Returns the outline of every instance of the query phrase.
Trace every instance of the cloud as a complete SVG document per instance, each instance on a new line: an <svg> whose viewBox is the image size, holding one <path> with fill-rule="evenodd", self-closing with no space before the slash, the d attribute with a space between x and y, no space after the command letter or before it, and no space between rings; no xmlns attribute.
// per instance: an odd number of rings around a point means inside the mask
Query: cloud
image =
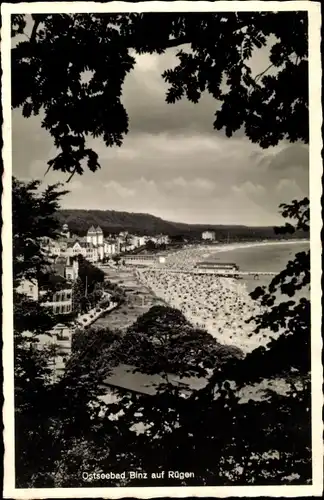
<svg viewBox="0 0 324 500"><path fill-rule="evenodd" d="M188 195L193 194L210 193L215 190L216 184L212 180L203 178L196 178L192 180L187 180L182 177L178 177L164 183L164 187L168 190L175 191L179 193L184 192Z"/></svg>
<svg viewBox="0 0 324 500"><path fill-rule="evenodd" d="M166 182L165 184L167 188L172 188L170 189L177 188L185 188L188 186L188 182L182 177L178 177L170 181Z"/></svg>
<svg viewBox="0 0 324 500"><path fill-rule="evenodd" d="M209 94L204 94L198 104L193 104L184 99L174 104L166 104L165 99L167 87L161 76L164 69L172 67L176 64L176 49L170 49L163 55L137 55L137 64L124 83L122 100L130 118L130 133L125 137L122 147L107 148L102 140L89 138L88 147L92 147L99 155L101 169L95 173L86 170L82 177L76 177L65 187L71 191L62 201L62 205L67 208L108 209L151 213L169 220L198 223L208 223L272 225L280 223L277 206L283 201L308 195L309 171L308 147L300 144L288 144L284 142L275 147L264 150L249 141L242 132L229 139L221 132L213 130L214 113L219 105ZM59 172L50 172L44 177L48 160L56 154L52 139L41 126L42 116L23 119L19 110L14 110L12 115L13 135L13 173L21 178L41 178L46 183L65 182L68 177ZM251 64L255 75L267 67L269 54L267 49L254 54Z"/></svg>
<svg viewBox="0 0 324 500"><path fill-rule="evenodd" d="M261 184L254 184L250 181L247 181L239 186L234 185L232 188L233 192L248 197L252 196L253 197L257 197L264 196L264 195L266 191L265 187L260 185Z"/></svg>
<svg viewBox="0 0 324 500"><path fill-rule="evenodd" d="M135 195L135 190L127 188L119 183L114 181L107 182L109 183L103 184L107 191L108 191L116 193L119 197L123 198L127 198L131 197Z"/></svg>
<svg viewBox="0 0 324 500"><path fill-rule="evenodd" d="M287 146L276 154L272 156L268 166L269 169L284 170L301 167L308 172L309 166L309 150L307 146L303 145L297 143L297 144Z"/></svg>
<svg viewBox="0 0 324 500"><path fill-rule="evenodd" d="M197 178L192 183L194 187L199 189L203 191L213 191L215 188L215 183L209 180L201 178Z"/></svg>
<svg viewBox="0 0 324 500"><path fill-rule="evenodd" d="M86 186L80 181L82 180L76 180L69 182L67 185L68 189L71 190L75 191L80 190L84 190L88 189L88 186Z"/></svg>
<svg viewBox="0 0 324 500"><path fill-rule="evenodd" d="M275 189L277 193L286 195L287 196L297 197L298 198L303 196L303 192L298 184L295 179L289 179L285 178L280 180Z"/></svg>

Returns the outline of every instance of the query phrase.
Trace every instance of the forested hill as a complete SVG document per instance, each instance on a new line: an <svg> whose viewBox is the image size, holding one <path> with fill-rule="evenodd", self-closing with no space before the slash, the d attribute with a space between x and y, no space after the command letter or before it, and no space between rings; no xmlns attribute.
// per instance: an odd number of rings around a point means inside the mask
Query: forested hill
<svg viewBox="0 0 324 500"><path fill-rule="evenodd" d="M228 238L232 241L245 239L250 240L271 238L276 239L278 238L272 227L251 227L239 225L213 225L189 224L166 221L158 217L149 214L139 213L133 213L109 210L62 209L57 213L61 224L67 223L72 232L81 236L86 234L88 228L92 225L101 227L105 235L126 231L140 235L167 234L171 236L177 236L182 235L188 238L200 238L202 230L215 230L217 240L223 240ZM305 237L305 232L299 236Z"/></svg>
<svg viewBox="0 0 324 500"><path fill-rule="evenodd" d="M59 217L62 223L67 223L71 231L81 235L85 234L91 225L100 226L105 234L110 233L118 233L122 231L127 231L142 235L152 235L161 233L166 234L175 234L179 233L179 229L186 231L190 231L190 226L165 221L162 219L149 214L124 212L109 210L95 210L73 209L65 209L59 211Z"/></svg>

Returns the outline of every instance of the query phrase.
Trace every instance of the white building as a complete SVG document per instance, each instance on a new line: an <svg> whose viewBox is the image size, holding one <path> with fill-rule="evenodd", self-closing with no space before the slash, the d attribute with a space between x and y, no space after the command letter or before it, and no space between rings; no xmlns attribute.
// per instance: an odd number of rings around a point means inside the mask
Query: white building
<svg viewBox="0 0 324 500"><path fill-rule="evenodd" d="M69 228L67 223L64 223L62 227L61 236L66 238L70 238L70 233Z"/></svg>
<svg viewBox="0 0 324 500"><path fill-rule="evenodd" d="M135 255L127 255L123 256L122 260L125 264L126 266L131 265L142 267L143 266L153 266L159 264L165 264L167 259L167 255L162 255L154 254L150 255L144 254L139 254Z"/></svg>
<svg viewBox="0 0 324 500"><path fill-rule="evenodd" d="M130 235L130 244L135 248L137 248L145 245L145 237L143 236L132 235L131 237Z"/></svg>
<svg viewBox="0 0 324 500"><path fill-rule="evenodd" d="M102 229L98 226L97 227L91 226L87 232L86 240L88 243L92 243L95 246L99 246L97 247L103 246L103 242L104 238Z"/></svg>
<svg viewBox="0 0 324 500"><path fill-rule="evenodd" d="M91 245L95 248L97 248L97 256L95 256L95 252L91 252L93 253L93 258L96 259L91 262L95 262L99 260L103 260L104 256L104 237L102 229L98 226L96 227L92 226L88 229L86 237L86 242Z"/></svg>
<svg viewBox="0 0 324 500"><path fill-rule="evenodd" d="M22 294L31 299L35 301L37 301L39 296L38 283L36 279L34 280L28 280L24 278L23 278L20 283L16 290L18 293Z"/></svg>
<svg viewBox="0 0 324 500"><path fill-rule="evenodd" d="M49 299L42 303L43 307L52 308L53 314L57 314L63 315L71 313L73 308L73 292L71 284L66 283L66 284L62 289L57 291L53 293ZM45 290L40 292L40 296L44 296L49 293Z"/></svg>
<svg viewBox="0 0 324 500"><path fill-rule="evenodd" d="M42 346L51 347L55 354L50 362L49 367L53 369L52 375L53 379L53 382L57 381L64 373L66 363L69 358L71 354L72 346L72 338L74 331L72 327L62 324L58 324L50 331L51 335L50 340L45 336L39 339Z"/></svg>
<svg viewBox="0 0 324 500"><path fill-rule="evenodd" d="M89 262L94 263L98 262L100 258L98 247L96 247L89 243L86 243L85 246L85 257Z"/></svg>
<svg viewBox="0 0 324 500"><path fill-rule="evenodd" d="M149 242L147 241L153 241L151 242L157 243L158 240L156 236L147 236L143 237L145 238L145 243Z"/></svg>
<svg viewBox="0 0 324 500"><path fill-rule="evenodd" d="M52 256L56 257L61 255L63 248L59 240L54 240L50 238L42 238L41 244L41 248L46 255L48 256Z"/></svg>
<svg viewBox="0 0 324 500"><path fill-rule="evenodd" d="M74 242L68 244L66 251L66 255L70 257L75 257L81 255L90 262L93 263L97 262L101 258L102 260L103 250L103 246L101 252L99 247L98 247L89 242L81 241L77 240Z"/></svg>
<svg viewBox="0 0 324 500"><path fill-rule="evenodd" d="M105 257L109 256L114 255L117 253L117 244L115 240L111 239L108 239L104 240L104 255Z"/></svg>
<svg viewBox="0 0 324 500"><path fill-rule="evenodd" d="M135 248L135 246L133 242L133 236L128 233L128 231L121 231L117 237L117 253L123 252L129 250L131 250Z"/></svg>
<svg viewBox="0 0 324 500"><path fill-rule="evenodd" d="M152 266L157 263L157 257L154 255L143 255L140 254L136 255L127 255L123 256L122 260L128 267L128 265L141 266Z"/></svg>
<svg viewBox="0 0 324 500"><path fill-rule="evenodd" d="M216 237L215 231L204 231L202 234L202 240L213 241L215 241Z"/></svg>
<svg viewBox="0 0 324 500"><path fill-rule="evenodd" d="M67 263L65 267L65 276L68 281L76 281L79 275L79 263L77 259L73 259L72 261L69 259L67 259Z"/></svg>
<svg viewBox="0 0 324 500"><path fill-rule="evenodd" d="M53 264L51 265L50 270L52 273L65 279L69 281L74 281L78 278L79 266L78 260L75 258L73 259L69 256L61 256L56 258Z"/></svg>
<svg viewBox="0 0 324 500"><path fill-rule="evenodd" d="M69 257L65 257L59 256L50 267L48 275L41 281L39 296L45 300L42 305L46 307L51 308L54 314L70 314L73 309L73 283L77 280L79 272L79 264L77 259L72 259Z"/></svg>
<svg viewBox="0 0 324 500"><path fill-rule="evenodd" d="M72 260L68 257L63 257L61 256L56 258L54 262L48 267L48 273L53 275L53 280L58 279L63 282L71 283L77 280L79 272L79 264L77 259ZM40 290L39 284L37 279L27 279L23 278L20 283L16 290L18 293L23 294L27 297L35 301L38 301L40 296L44 296L47 292L44 288ZM71 288L70 283L67 288L70 290ZM58 301L54 297L53 302Z"/></svg>
<svg viewBox="0 0 324 500"><path fill-rule="evenodd" d="M156 243L161 245L162 244L169 244L170 242L170 236L161 234L156 236Z"/></svg>
<svg viewBox="0 0 324 500"><path fill-rule="evenodd" d="M123 232L123 238L116 238L110 237L105 239L101 228L92 226L88 230L86 236L83 237L72 235L71 236L66 223L61 232L61 236L58 240L53 240L49 238L42 238L42 248L49 258L55 259L58 257L74 257L81 255L91 263L95 263L104 259L105 256L111 256L120 253L121 240L128 234Z"/></svg>
<svg viewBox="0 0 324 500"><path fill-rule="evenodd" d="M67 245L66 254L69 257L76 257L79 255L83 255L85 258L86 254L86 248L85 244L78 241L78 240L73 243L70 243Z"/></svg>
<svg viewBox="0 0 324 500"><path fill-rule="evenodd" d="M64 373L66 363L71 354L72 344L72 337L74 333L74 327L69 326L62 324L57 324L46 334L38 334L36 337L38 341L36 345L37 349L41 350L46 349L50 349L51 353L51 357L48 361L48 367L51 371L51 383L56 382ZM23 335L27 338L33 338L33 346L34 344L34 335L30 332L26 331Z"/></svg>

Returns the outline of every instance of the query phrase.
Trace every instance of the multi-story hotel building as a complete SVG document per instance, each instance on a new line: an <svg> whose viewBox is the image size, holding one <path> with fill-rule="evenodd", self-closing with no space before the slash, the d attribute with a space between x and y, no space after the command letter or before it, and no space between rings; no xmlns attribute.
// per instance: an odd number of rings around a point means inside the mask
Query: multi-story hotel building
<svg viewBox="0 0 324 500"><path fill-rule="evenodd" d="M202 240L213 241L217 240L216 239L216 235L215 231L204 231L202 234Z"/></svg>

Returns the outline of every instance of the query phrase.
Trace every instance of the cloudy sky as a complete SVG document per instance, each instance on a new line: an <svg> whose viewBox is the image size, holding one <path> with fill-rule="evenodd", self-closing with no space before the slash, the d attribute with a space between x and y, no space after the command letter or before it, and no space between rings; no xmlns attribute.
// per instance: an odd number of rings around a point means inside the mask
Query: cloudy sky
<svg viewBox="0 0 324 500"><path fill-rule="evenodd" d="M206 93L198 104L192 104L185 100L172 104L165 104L166 85L160 75L165 69L174 66L176 61L176 50L170 49L165 55L138 55L135 70L126 78L123 94L123 100L130 118L130 131L121 147L107 148L100 140L92 140L88 143L99 155L102 169L95 173L86 171L82 177L74 177L68 186L70 192L62 201L63 208L107 209L150 213L168 220L196 223L223 224L271 225L279 223L278 207L279 203L308 195L308 148L300 144L280 144L276 147L265 150L252 143L241 134L228 140L222 132L214 131L212 125L217 102ZM44 176L47 161L55 155L51 137L40 127L41 117L23 118L19 109L13 112L13 174L22 179L40 178L47 183L67 180L62 173L50 173ZM256 74L268 67L268 50L259 50L254 56L251 64Z"/></svg>

